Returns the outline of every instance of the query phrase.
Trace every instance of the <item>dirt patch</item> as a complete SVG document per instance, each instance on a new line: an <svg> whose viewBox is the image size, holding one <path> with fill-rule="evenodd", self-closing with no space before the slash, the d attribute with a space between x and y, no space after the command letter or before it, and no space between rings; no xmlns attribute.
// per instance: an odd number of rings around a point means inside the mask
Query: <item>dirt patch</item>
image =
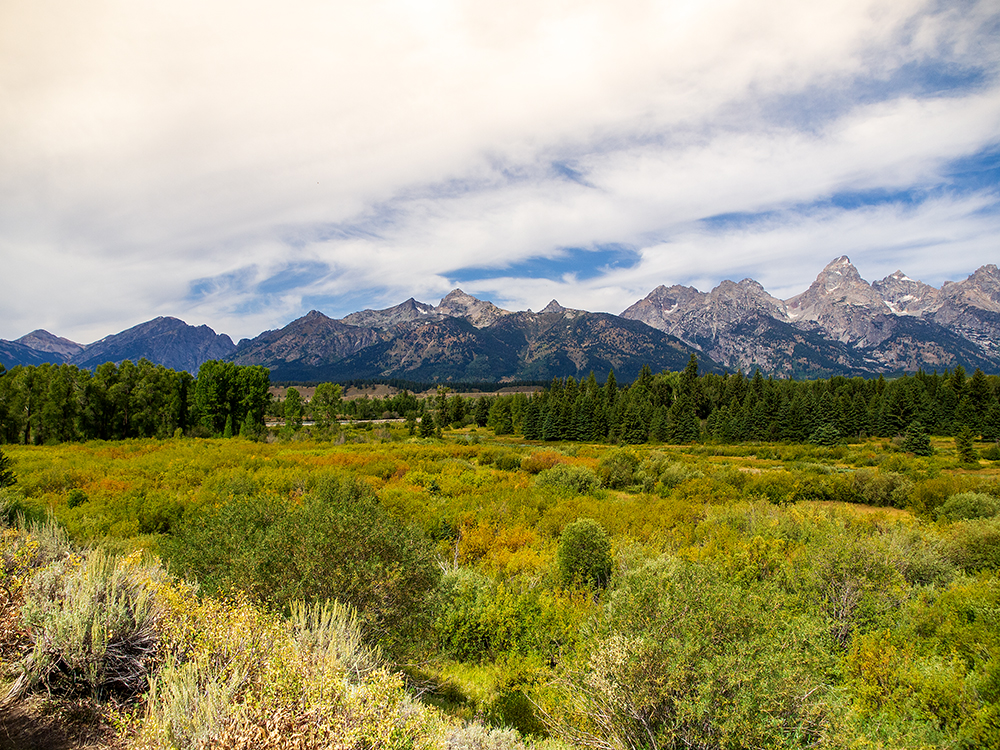
<svg viewBox="0 0 1000 750"><path fill-rule="evenodd" d="M53 700L45 696L34 696L0 709L0 750L56 750L113 749L121 746L116 732L106 721L98 704L88 701Z"/></svg>

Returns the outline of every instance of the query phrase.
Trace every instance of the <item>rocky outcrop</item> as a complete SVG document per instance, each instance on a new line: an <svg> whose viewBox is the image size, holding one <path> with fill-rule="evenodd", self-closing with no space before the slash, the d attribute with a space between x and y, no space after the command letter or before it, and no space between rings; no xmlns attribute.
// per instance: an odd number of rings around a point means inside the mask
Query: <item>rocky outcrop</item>
<svg viewBox="0 0 1000 750"><path fill-rule="evenodd" d="M417 320L439 319L443 316L436 312L433 306L418 302L412 297L401 304L381 310L374 310L368 309L353 313L341 319L341 322L347 325L369 328L384 329L390 328L396 325Z"/></svg>
<svg viewBox="0 0 1000 750"><path fill-rule="evenodd" d="M443 298L434 312L449 316L465 319L477 328L482 328L492 325L505 315L510 315L509 311L504 310L487 301L481 300L465 293L460 289L455 289Z"/></svg>
<svg viewBox="0 0 1000 750"><path fill-rule="evenodd" d="M909 278L901 271L897 271L883 279L872 283L872 288L890 311L896 315L909 315L918 317L936 310L939 306L939 290L920 281Z"/></svg>
<svg viewBox="0 0 1000 750"><path fill-rule="evenodd" d="M979 269L962 282L945 282L940 291L940 305L931 318L934 323L977 345L991 356L1000 359L1000 273L996 265L990 264Z"/></svg>

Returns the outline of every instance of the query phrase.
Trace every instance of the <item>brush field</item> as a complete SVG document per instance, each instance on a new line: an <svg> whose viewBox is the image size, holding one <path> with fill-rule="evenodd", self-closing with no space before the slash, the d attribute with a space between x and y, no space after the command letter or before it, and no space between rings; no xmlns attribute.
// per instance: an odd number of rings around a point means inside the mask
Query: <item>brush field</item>
<svg viewBox="0 0 1000 750"><path fill-rule="evenodd" d="M933 455L915 457L887 438L829 446L773 443L615 446L583 443L536 443L478 428L448 430L443 439L410 437L402 426L382 425L342 430L336 440L153 439L4 447L18 482L0 491L0 682L8 741L71 747L410 747L477 748L1000 747L1000 462L959 460L953 438L932 438Z"/></svg>

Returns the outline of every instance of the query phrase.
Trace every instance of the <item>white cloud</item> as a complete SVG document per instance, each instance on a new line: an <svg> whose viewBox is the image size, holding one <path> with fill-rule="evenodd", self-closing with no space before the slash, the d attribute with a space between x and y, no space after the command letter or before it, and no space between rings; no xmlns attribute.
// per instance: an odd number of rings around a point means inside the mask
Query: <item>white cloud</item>
<svg viewBox="0 0 1000 750"><path fill-rule="evenodd" d="M612 274L582 283L513 279L495 294L539 308L555 295L565 304L613 311L645 275L647 291L678 265L657 261L660 246L695 254L687 278L717 279L724 267L741 267L778 288L800 285L830 258L814 258L835 242L793 246L827 236L832 219L791 212L785 240L763 253L771 266L747 261L738 236L693 234L694 222L719 213L779 210L823 198L836 190L934 185L947 161L996 143L1000 105L995 78L1000 45L988 32L997 15L989 2L938 11L932 2L862 0L820 4L788 0L692 2L411 2L391 0L356 3L298 2L289 7L253 2L143 4L121 0L8 0L0 9L0 259L5 269L0 315L0 337L13 338L37 326L86 342L162 313L245 337L304 313L302 299L369 291L372 305L444 293L458 269L489 267L552 254L564 247L619 242L645 249L637 282ZM887 83L903 68L928 62L987 70L984 84L934 99L921 92L862 103L852 93L857 81ZM905 226L972 248L991 220L957 212L935 222L930 205ZM327 262L331 275L261 298L253 288L292 263ZM843 213L860 247L903 220L867 210ZM797 127L796 110L827 94L842 100L829 115L811 115L809 128ZM191 299L190 282L239 274L242 281ZM558 177L549 166L559 159L582 171L589 187ZM338 225L368 230L340 240L324 229ZM950 274L941 257L925 266L928 279ZM788 107L789 122L775 121L774 108Z"/></svg>

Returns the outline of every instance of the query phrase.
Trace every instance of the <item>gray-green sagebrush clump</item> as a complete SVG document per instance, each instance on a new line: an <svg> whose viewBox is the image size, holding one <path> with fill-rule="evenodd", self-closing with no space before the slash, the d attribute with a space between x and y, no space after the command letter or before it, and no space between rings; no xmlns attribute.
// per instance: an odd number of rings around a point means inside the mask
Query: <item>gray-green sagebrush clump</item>
<svg viewBox="0 0 1000 750"><path fill-rule="evenodd" d="M158 626L163 613L154 596L153 578L162 576L163 570L141 564L137 558L116 559L99 550L92 550L82 556L66 555L37 572L26 587L22 617L33 648L21 664L21 673L5 698L6 703L38 687L59 695L79 695L131 697L146 689L159 640Z"/></svg>

